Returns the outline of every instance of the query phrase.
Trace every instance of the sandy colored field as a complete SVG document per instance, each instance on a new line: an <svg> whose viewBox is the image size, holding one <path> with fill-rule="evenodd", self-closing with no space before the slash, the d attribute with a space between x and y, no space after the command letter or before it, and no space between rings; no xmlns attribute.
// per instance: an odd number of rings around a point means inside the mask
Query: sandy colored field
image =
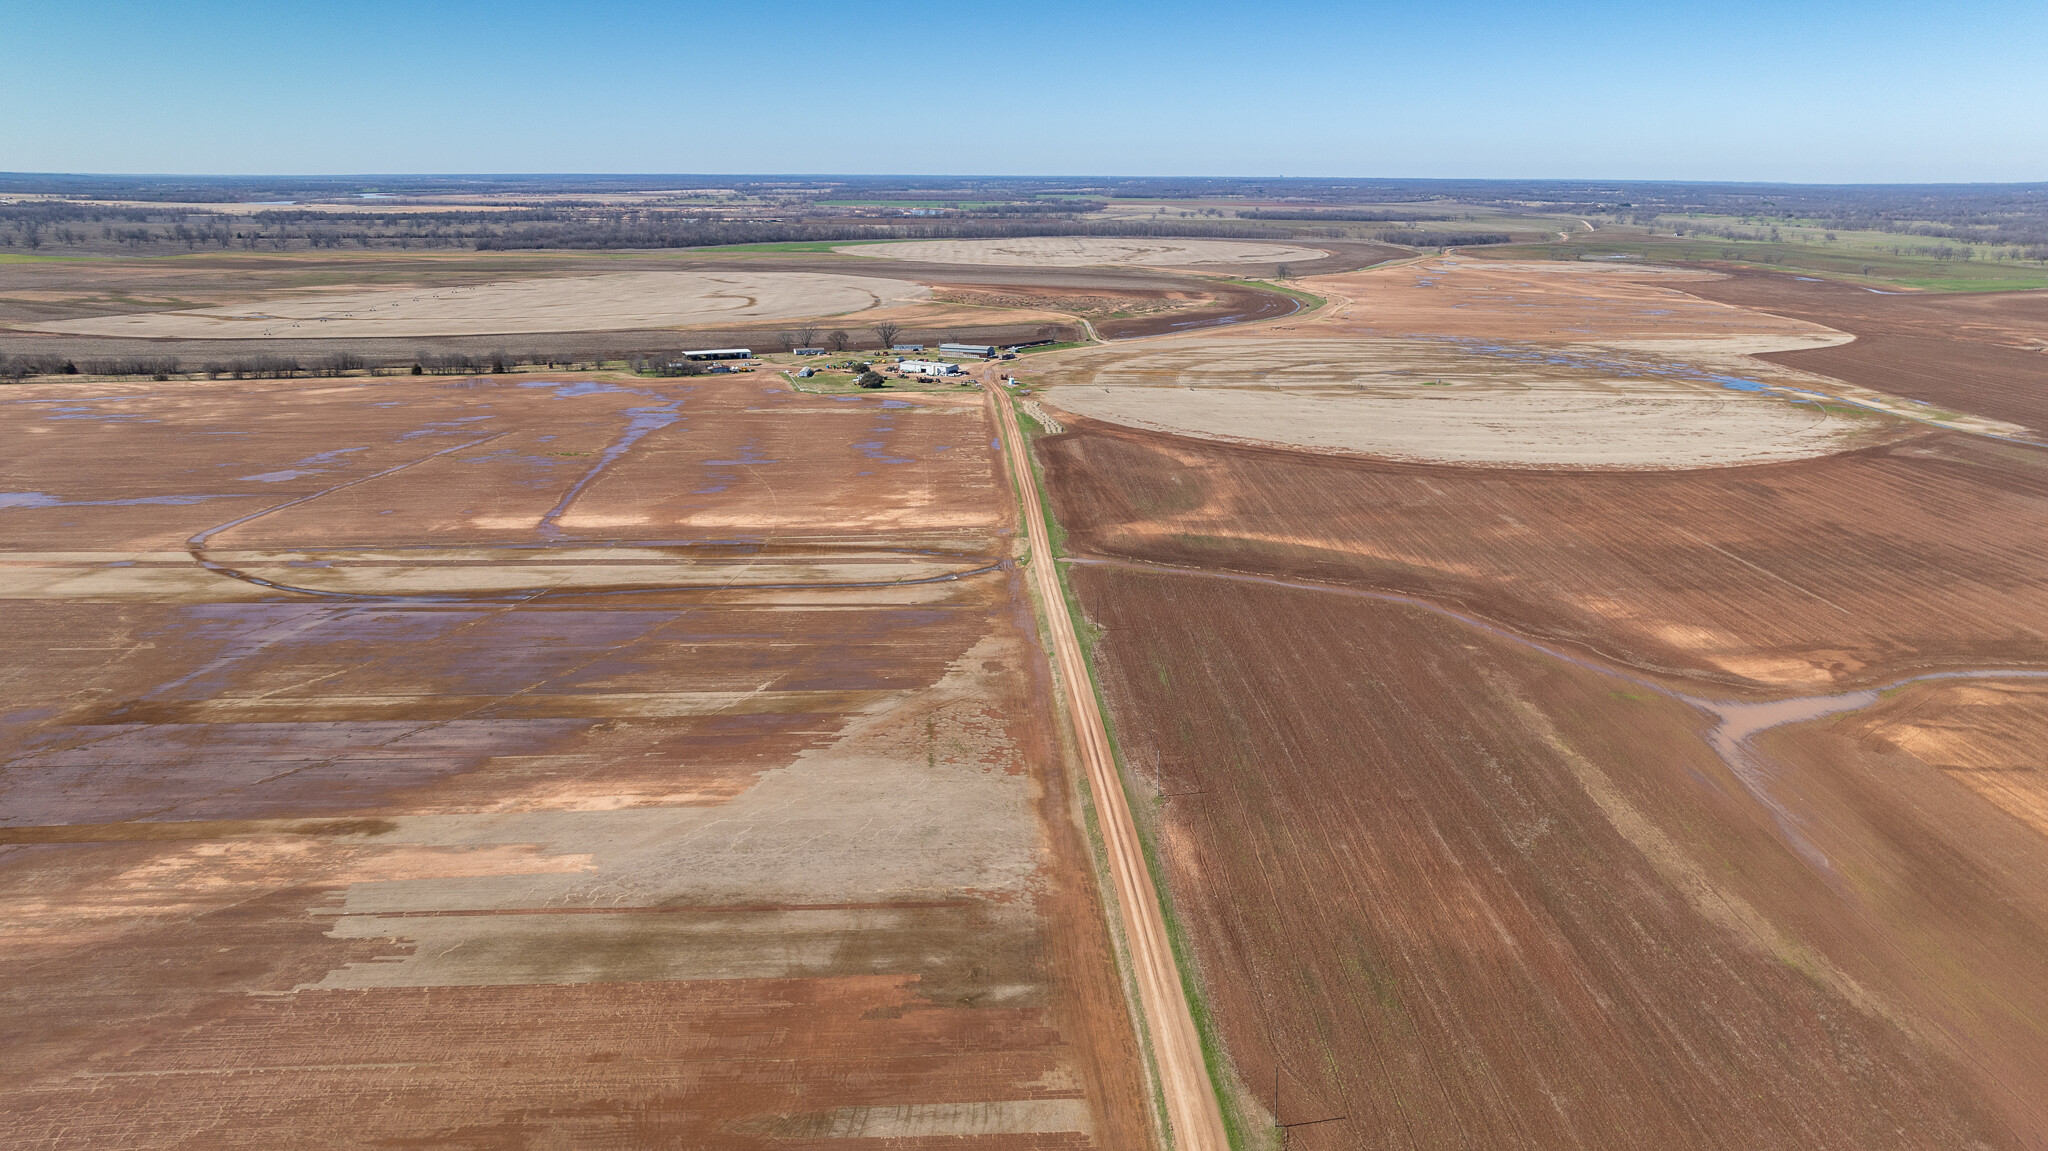
<svg viewBox="0 0 2048 1151"><path fill-rule="evenodd" d="M1046 360L1029 382L1051 386L1050 403L1076 414L1182 434L1417 460L1542 467L1690 468L1781 461L1844 450L1894 433L1897 417L2010 436L2026 429L1993 419L1944 412L1757 357L1845 343L1853 337L1817 325L1685 296L1681 289L1704 275L1655 267L1509 265L1442 259L1304 281L1332 302L1323 312L1294 323L1267 324L1258 336L1214 332L1137 345L1077 350Z"/></svg>
<svg viewBox="0 0 2048 1151"><path fill-rule="evenodd" d="M312 357L339 351L400 363L418 353L540 350L565 359L617 358L625 350L659 350L704 343L780 348L799 322L714 316L707 325L551 331L546 340L509 339L513 333L366 338L358 326L301 320L268 339L251 338L237 325L213 320L211 337L168 340L70 334L37 326L85 321L93 330L143 314L260 311L275 300L309 302L368 293L392 300L475 291L517 281L608 278L633 269L739 276L746 283L767 274L909 281L964 293L954 302L926 296L817 323L821 334L843 327L860 343L872 342L875 323L897 322L913 342L1002 343L1083 335L1074 315L1087 315L1102 335L1113 338L1197 329L1286 316L1299 308L1293 298L1244 284L1131 265L1072 267L883 263L827 253L634 252L597 255L576 252L342 253L201 253L170 260L82 259L0 264L0 353L82 358L176 355L192 365L265 353ZM1352 244L1319 263L1333 270L1377 258L1379 248Z"/></svg>
<svg viewBox="0 0 2048 1151"><path fill-rule="evenodd" d="M1195 239L1132 239L1093 237L1030 237L1009 239L942 240L850 245L833 250L852 255L933 263L1077 267L1099 265L1134 265L1150 267L1207 267L1323 259L1328 253L1318 249L1280 243Z"/></svg>
<svg viewBox="0 0 2048 1151"><path fill-rule="evenodd" d="M929 289L907 281L812 273L659 271L594 276L517 280L454 288L323 292L241 306L147 313L25 325L30 330L76 334L163 338L352 338L641 329L837 317L919 301L929 296Z"/></svg>
<svg viewBox="0 0 2048 1151"><path fill-rule="evenodd" d="M1697 357L1687 361L1615 350L1556 351L1453 340L1354 339L1302 341L1277 334L1263 338L1190 337L1109 348L1073 357L1033 381L1053 386L1047 401L1066 411L1128 425L1229 440L1282 443L1401 459L1534 466L1684 468L1793 459L1836 452L1883 432L1875 417L1825 409L1809 395L1795 398L1732 389L1719 379L1731 365Z"/></svg>
<svg viewBox="0 0 2048 1151"><path fill-rule="evenodd" d="M2042 755L2039 738L2048 727L2048 688L2036 681L2006 682L1932 682L1915 685L1839 727L1839 734L1881 762L1904 760L1945 773L2034 830L2048 837L2048 758Z"/></svg>
<svg viewBox="0 0 2048 1151"><path fill-rule="evenodd" d="M0 762L0 1104L12 1140L38 1146L791 1146L887 1138L1023 1148L1146 1147L1151 1133L1137 1053L1048 705L1049 680L1009 551L1014 521L978 396L822 400L745 377L700 381L391 379L10 389L4 429Z"/></svg>

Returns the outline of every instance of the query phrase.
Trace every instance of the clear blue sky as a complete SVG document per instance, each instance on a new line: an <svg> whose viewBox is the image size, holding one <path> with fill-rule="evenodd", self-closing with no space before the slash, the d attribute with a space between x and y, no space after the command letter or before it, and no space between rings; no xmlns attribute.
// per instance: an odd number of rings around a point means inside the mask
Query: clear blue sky
<svg viewBox="0 0 2048 1151"><path fill-rule="evenodd" d="M147 173L699 172L1547 177L1814 181L1818 182L2048 180L2048 0L1660 3L1463 0L1352 4L1236 2L857 3L472 0L155 0L0 0L0 42L9 64L0 86L0 170Z"/></svg>

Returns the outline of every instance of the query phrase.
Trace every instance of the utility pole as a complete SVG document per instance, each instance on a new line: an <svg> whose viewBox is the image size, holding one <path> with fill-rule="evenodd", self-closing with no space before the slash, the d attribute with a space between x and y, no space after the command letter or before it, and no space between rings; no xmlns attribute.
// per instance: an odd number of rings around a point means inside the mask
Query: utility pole
<svg viewBox="0 0 2048 1151"><path fill-rule="evenodd" d="M1346 1120L1349 1116L1337 1116L1322 1119L1278 1125L1282 1135L1282 1151L1285 1151L1287 1144L1287 1132L1296 1127L1304 1127Z"/></svg>
<svg viewBox="0 0 2048 1151"><path fill-rule="evenodd" d="M1160 800L1177 797L1199 795L1202 790L1198 788L1174 793L1164 793L1163 788L1163 764L1162 757L1155 751L1153 756L1155 769L1155 799Z"/></svg>
<svg viewBox="0 0 2048 1151"><path fill-rule="evenodd" d="M1293 1128L1314 1126L1326 1123L1348 1120L1348 1115L1343 1115L1290 1123L1284 1121L1281 1110L1280 1081L1280 1066L1276 1049L1274 1070L1273 1109L1274 1125L1281 1135L1281 1151L1285 1151L1288 1143L1288 1134Z"/></svg>

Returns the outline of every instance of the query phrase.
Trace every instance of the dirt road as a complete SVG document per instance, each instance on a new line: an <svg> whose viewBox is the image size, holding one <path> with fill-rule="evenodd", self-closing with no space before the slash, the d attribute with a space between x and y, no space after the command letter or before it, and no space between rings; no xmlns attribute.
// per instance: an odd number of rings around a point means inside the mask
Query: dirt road
<svg viewBox="0 0 2048 1151"><path fill-rule="evenodd" d="M1181 1151L1228 1151L1228 1138L1168 938L1157 895L1125 797L1092 681L1060 588L1044 514L1011 397L1006 394L997 371L981 373L1024 513L1030 543L1031 575L1045 604L1051 647L1094 795L1143 1011L1161 1081L1174 1146Z"/></svg>

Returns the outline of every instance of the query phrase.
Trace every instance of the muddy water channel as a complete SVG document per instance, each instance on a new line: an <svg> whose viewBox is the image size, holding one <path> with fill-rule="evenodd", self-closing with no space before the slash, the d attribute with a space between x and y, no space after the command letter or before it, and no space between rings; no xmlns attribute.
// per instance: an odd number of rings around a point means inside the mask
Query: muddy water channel
<svg viewBox="0 0 2048 1151"><path fill-rule="evenodd" d="M1875 688L1836 694L1797 697L1763 702L1717 701L1676 692L1608 668L1608 672L1675 698L1715 717L1718 722L1705 736L1711 748L1756 800L1765 805L1790 844L1815 866L1829 868L1828 860L1798 828L1795 816L1768 788L1776 773L1771 760L1754 746L1755 737L1770 729L1860 710L1878 703L1886 693L1922 681L1968 679L2048 679L2048 670L2002 668L1955 670L1904 677Z"/></svg>

